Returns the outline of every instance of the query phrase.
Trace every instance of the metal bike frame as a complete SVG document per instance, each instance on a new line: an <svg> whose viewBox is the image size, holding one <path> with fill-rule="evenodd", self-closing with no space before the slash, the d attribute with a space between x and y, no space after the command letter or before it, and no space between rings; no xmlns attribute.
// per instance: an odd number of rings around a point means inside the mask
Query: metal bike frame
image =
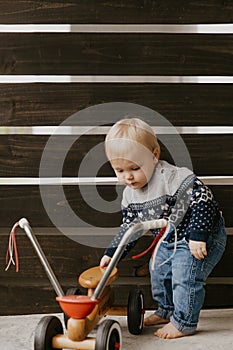
<svg viewBox="0 0 233 350"><path fill-rule="evenodd" d="M94 292L91 298L93 300L98 299L103 291L114 268L115 268L119 261L122 255L127 244L133 237L137 232L137 238L143 236L147 232L152 229L161 228L167 226L167 221L164 219L156 219L158 220L153 220L137 223L129 228L124 235L113 256L103 275ZM19 222L19 226L24 230L27 236L31 242L38 256L56 294L60 297L65 296L61 286L58 281L43 251L40 246L38 241L32 230L28 221L23 217Z"/></svg>
<svg viewBox="0 0 233 350"><path fill-rule="evenodd" d="M56 294L60 297L64 296L64 292L53 271L43 251L40 246L38 241L30 226L29 222L24 218L22 218L19 222L19 226L24 230L27 236L31 242L37 254L46 273Z"/></svg>
<svg viewBox="0 0 233 350"><path fill-rule="evenodd" d="M142 236L147 232L152 229L161 228L166 226L168 222L164 219L160 219L158 220L153 220L137 223L129 228L124 235L113 256L103 275L94 292L94 293L91 298L93 300L98 299L103 291L114 268L116 266L120 259L122 255L127 244L134 235L139 232L138 238Z"/></svg>

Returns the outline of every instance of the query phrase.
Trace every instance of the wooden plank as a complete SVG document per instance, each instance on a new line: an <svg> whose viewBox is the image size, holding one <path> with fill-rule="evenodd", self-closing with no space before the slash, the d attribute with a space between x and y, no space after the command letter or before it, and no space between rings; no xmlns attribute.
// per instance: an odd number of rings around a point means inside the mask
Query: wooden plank
<svg viewBox="0 0 233 350"><path fill-rule="evenodd" d="M204 308L228 307L232 307L233 304L232 301L233 288L232 285L226 284L206 284L206 296L204 306ZM121 285L116 285L115 289L116 293L116 305L127 305L127 300L128 294L130 289L134 288L138 288L144 293L145 305L145 309L156 309L156 304L153 300L151 296L150 284L149 280L147 283L139 278L132 283L132 279L128 279L128 283Z"/></svg>
<svg viewBox="0 0 233 350"><path fill-rule="evenodd" d="M93 161L93 147L98 145L99 157L104 151L104 141L105 135L81 136L53 136L50 146L46 145L50 136L26 135L2 135L0 138L0 176L3 177L38 177L39 173L41 158L46 146L47 161L44 160L42 169L44 177L55 177L60 176L57 171L59 165L63 176L77 177L79 166L85 156L89 154L89 160L87 160L87 168L86 172L82 172L82 176L115 176L106 159L106 164L96 164L96 166L90 167ZM204 176L211 175L232 175L232 170L229 166L232 162L232 135L207 135L203 134L201 135L182 135L193 163L193 167L196 174ZM177 145L177 138L173 135L168 135L165 139L166 144L161 144L161 159L173 161L168 148L175 150L173 145ZM182 154L178 157L176 152L175 156L179 159L179 166L185 166L185 160ZM160 140L162 135L157 135ZM105 162L105 155L102 161ZM91 172L90 168L94 169ZM182 145L181 149L184 149Z"/></svg>
<svg viewBox="0 0 233 350"><path fill-rule="evenodd" d="M101 197L93 196L93 186L82 186L82 190L85 196L85 201L81 195L78 186L64 186L65 198L61 196L59 191L60 187L54 186L43 186L45 192L44 196L49 203L50 209L50 215L52 214L56 221L56 224L60 227L68 227L72 226L70 206L75 213L77 217L95 227L118 227L121 222L121 214L120 209L121 195L117 197L114 186L97 186ZM1 200L0 227L10 227L19 219L26 216L33 226L38 227L49 227L53 226L44 208L38 186L1 186ZM233 227L232 206L233 186L211 186L217 201L219 202L220 208L223 211L227 227ZM106 207L103 208L100 202L97 209L92 208L100 199L104 201L105 205L109 205L108 203L113 200L116 201L116 211L112 213L107 212ZM80 223L80 228L84 225ZM117 210L119 206L119 213Z"/></svg>
<svg viewBox="0 0 233 350"><path fill-rule="evenodd" d="M0 291L0 299L5 301L1 304L0 313L7 316L11 315L49 313L54 313L61 312L61 309L55 299L56 296L50 285L43 281L41 281L39 287L33 284L34 280L29 284L25 283L25 280L22 280L20 285L9 283L2 281ZM206 285L206 297L204 307L205 308L233 307L232 301L233 289L232 285ZM114 305L119 306L126 306L128 297L129 290L135 287L140 289L144 294L146 309L155 309L156 305L152 298L149 284L145 285L137 280L136 280L134 285L130 284L121 286L121 285L114 286L115 294L115 300ZM63 284L64 291L69 288L78 286L72 281Z"/></svg>
<svg viewBox="0 0 233 350"><path fill-rule="evenodd" d="M205 302L203 308L213 308L228 307L232 307L233 305L232 301L233 289L232 285L206 285L206 295ZM143 292L145 300L145 308L155 310L156 308L156 303L152 300L151 294L150 285L144 285L136 282L135 280L135 287L140 289ZM129 290L134 287L130 284L126 286L120 286L116 287L116 296L117 294L116 304L123 305L127 305L127 301Z"/></svg>
<svg viewBox="0 0 233 350"><path fill-rule="evenodd" d="M0 289L0 295L3 301L4 301L1 306L0 309L1 316L6 315L32 314L39 313L61 312L60 308L55 299L56 296L50 285L44 285L37 287L34 285L26 285L25 280L21 280L21 285L14 284L13 286L9 286L8 282L4 281Z"/></svg>
<svg viewBox="0 0 233 350"><path fill-rule="evenodd" d="M44 208L38 186L1 186L1 210L0 215L2 227L11 227L14 222L21 218L26 216L33 226L45 227L49 227L53 226ZM67 203L69 203L75 211L78 211L78 217L94 226L107 227L119 226L121 219L121 213L107 214L107 217L98 211L90 207L87 203L83 202L82 198L78 190L78 186L69 186L65 187L65 194L68 199L61 198L57 193L60 187L54 186L50 187L46 186L44 188L46 192L45 196L50 201L51 209L60 223L60 227L70 226L70 215L66 216ZM91 188L87 188L83 190L89 198L88 201L90 204L92 200L90 196L92 192ZM108 192L111 199L113 195L107 186L103 190L108 197ZM119 211L120 209L120 198L119 200Z"/></svg>
<svg viewBox="0 0 233 350"><path fill-rule="evenodd" d="M42 74L59 75L63 74L74 75L191 75L202 75L229 76L233 74L232 55L233 51L232 40L232 35L166 34L82 34L76 33L60 34L46 34L42 33L26 34L9 33L0 35L1 46L0 51L0 74Z"/></svg>
<svg viewBox="0 0 233 350"><path fill-rule="evenodd" d="M198 175L221 175L227 172L230 176L231 171L228 173L229 165L232 160L232 153L231 149L232 139L232 135L182 135L182 139L183 139L190 155L192 161L193 167L194 172ZM161 158L172 162L172 158L169 156L168 152L165 148L166 145L162 145L161 150ZM176 145L176 137L173 135L171 135L166 138L172 144ZM218 144L218 151L214 152L213 151L216 147ZM185 161L182 165L185 166ZM215 164L217 160L218 164ZM174 157L172 153L171 156ZM182 164L182 158L181 161Z"/></svg>
<svg viewBox="0 0 233 350"><path fill-rule="evenodd" d="M232 119L233 101L232 97L233 91L233 84L145 84L123 84L119 83L111 84L80 84L75 83L69 84L39 84L0 84L0 101L1 105L0 118L0 126L8 126L59 125L72 115L90 106L103 103L113 102L123 102L133 103L146 106L158 112L173 124L179 126L198 126L202 125L211 126L232 125ZM88 122L79 116L78 121L80 125ZM102 124L108 124L109 122L103 115ZM89 121L90 125L95 121Z"/></svg>
<svg viewBox="0 0 233 350"><path fill-rule="evenodd" d="M77 282L77 277L85 270L94 266L98 265L101 258L104 252L105 248L97 248L81 244L60 233L53 235L40 235L36 234L37 239L58 279L62 281L66 279L72 279ZM29 281L32 279L44 280L48 279L39 259L33 248L31 242L21 230L17 230L17 245L19 257L19 271L17 274L13 265L6 273L3 269L6 267L5 256L7 249L9 236L7 231L1 235L2 241L0 252L0 264L3 268L0 272L0 278L14 279L17 284L20 284L20 279L24 278ZM137 260L132 260L132 256L136 255L142 252L151 244L153 237L148 235L141 238L131 252L118 264L120 277L139 277L138 270L140 266L144 266L144 270L140 270L141 277L145 277L149 275L149 271L147 269L147 265L151 255L151 251L144 257ZM227 244L226 249L221 260L214 269L210 276L211 278L224 277L233 277L232 262L233 236L228 234Z"/></svg>
<svg viewBox="0 0 233 350"><path fill-rule="evenodd" d="M176 5L173 0L143 1L128 0L126 3L120 0L100 0L97 2L94 0L87 0L81 1L71 0L67 1L57 0L39 2L36 0L30 1L14 0L10 2L4 1L0 1L0 23L85 23L179 23L228 23L232 22L232 6L231 1L209 0L197 3L192 0L176 2Z"/></svg>
<svg viewBox="0 0 233 350"><path fill-rule="evenodd" d="M94 266L98 265L101 258L104 252L105 248L97 248L87 245L83 245L64 235L57 229L45 228L41 229L33 226L33 231L51 266L60 280L73 279L85 270ZM26 235L22 230L18 229L16 235L19 258L19 271L17 274L13 265L5 272L4 269L6 266L5 257L8 246L8 241L10 228L0 228L2 240L0 251L0 264L3 268L0 272L0 277L10 279L12 278L19 283L20 279L24 278L28 280L35 278L42 279L46 279L47 277L39 259ZM136 255L142 252L152 243L153 238L152 234L147 234L140 239L135 247L131 251L119 264L120 277L145 277L149 275L148 262L151 255L151 251L144 256L136 260L132 260L132 256ZM228 233L227 246L222 258L215 268L211 275L211 279L222 277L228 278L233 277L233 273L231 268L232 262L233 236ZM90 236L95 232L96 228L94 227L90 229ZM81 228L79 231L86 230Z"/></svg>

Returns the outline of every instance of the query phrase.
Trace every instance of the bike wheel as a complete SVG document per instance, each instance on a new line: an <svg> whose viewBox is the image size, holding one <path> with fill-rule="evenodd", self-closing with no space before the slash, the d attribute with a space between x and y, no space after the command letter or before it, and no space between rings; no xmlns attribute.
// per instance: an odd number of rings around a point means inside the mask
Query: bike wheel
<svg viewBox="0 0 233 350"><path fill-rule="evenodd" d="M56 350L56 349L52 347L52 339L55 335L59 334L63 334L63 328L60 319L54 316L44 316L39 322L37 326L35 331L34 344L34 350Z"/></svg>
<svg viewBox="0 0 233 350"><path fill-rule="evenodd" d="M136 335L141 334L141 333L143 329L144 316L145 312L144 307L144 298L143 294L140 290L136 289L132 289L129 294L128 300L127 313L127 317L128 329L131 334Z"/></svg>
<svg viewBox="0 0 233 350"><path fill-rule="evenodd" d="M121 350L122 348L122 338L121 329L119 323L113 320L104 320L100 325L98 328L96 337L96 341L95 350Z"/></svg>

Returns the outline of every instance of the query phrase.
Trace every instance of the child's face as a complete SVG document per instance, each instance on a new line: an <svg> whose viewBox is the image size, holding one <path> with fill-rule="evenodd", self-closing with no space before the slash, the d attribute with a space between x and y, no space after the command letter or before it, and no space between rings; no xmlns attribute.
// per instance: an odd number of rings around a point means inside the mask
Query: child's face
<svg viewBox="0 0 233 350"><path fill-rule="evenodd" d="M119 158L111 160L111 165L114 170L119 181L124 184L136 190L142 188L147 185L151 177L154 170L155 165L157 162L157 160L153 154L149 151L145 153L140 158L140 154L132 150L133 151L127 152L127 159L123 158Z"/></svg>

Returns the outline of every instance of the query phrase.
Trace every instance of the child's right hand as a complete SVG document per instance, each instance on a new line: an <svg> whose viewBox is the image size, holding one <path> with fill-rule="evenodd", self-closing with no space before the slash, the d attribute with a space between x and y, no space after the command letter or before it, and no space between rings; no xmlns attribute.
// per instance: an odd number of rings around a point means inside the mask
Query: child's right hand
<svg viewBox="0 0 233 350"><path fill-rule="evenodd" d="M100 263L100 267L102 268L107 267L111 260L111 257L110 257L106 255L104 255L101 259Z"/></svg>
<svg viewBox="0 0 233 350"><path fill-rule="evenodd" d="M189 240L189 246L191 253L196 259L201 260L205 258L206 255L207 257L206 242L201 241L197 241Z"/></svg>

